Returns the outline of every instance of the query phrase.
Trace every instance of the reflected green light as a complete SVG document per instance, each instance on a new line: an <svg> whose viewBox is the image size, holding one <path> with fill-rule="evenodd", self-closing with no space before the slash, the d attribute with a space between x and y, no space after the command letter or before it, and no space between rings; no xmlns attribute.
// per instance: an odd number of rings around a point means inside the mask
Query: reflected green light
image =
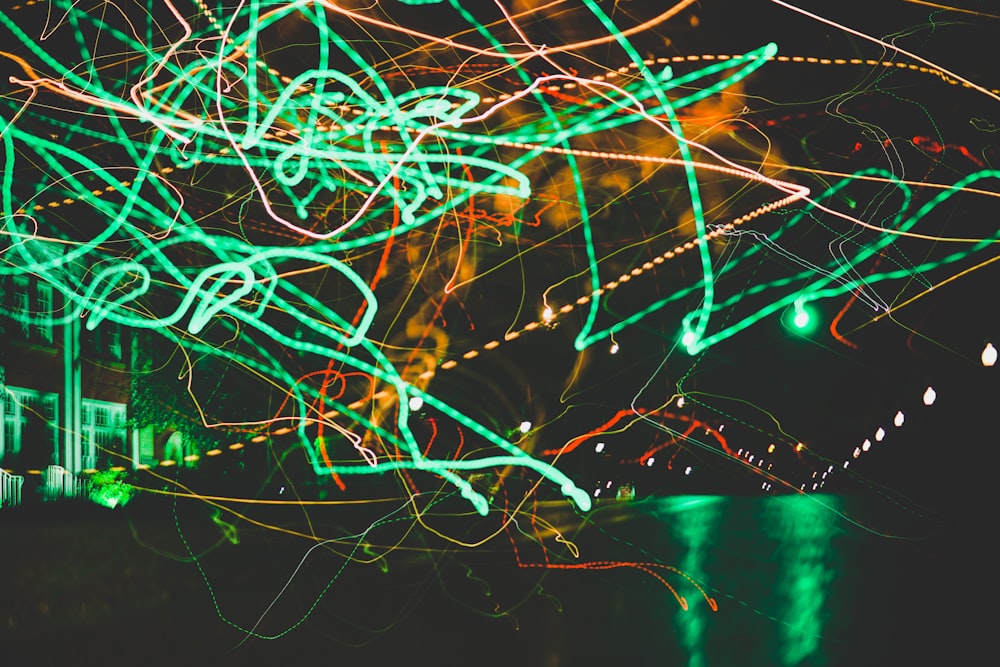
<svg viewBox="0 0 1000 667"><path fill-rule="evenodd" d="M695 580L704 584L708 582L710 566L707 562L710 548L718 532L727 498L714 496L678 498L666 508L673 516L670 526L685 550L679 565L681 570ZM712 612L702 596L689 596L689 609L679 609L675 614L675 622L678 628L681 641L688 653L688 667L702 667L708 663L705 651L707 626Z"/></svg>
<svg viewBox="0 0 1000 667"><path fill-rule="evenodd" d="M778 609L779 664L791 667L799 665L819 652L827 610L827 597L834 578L835 564L831 562L831 543L835 530L834 518L840 501L835 497L790 495L769 498L763 508L762 523L767 536L779 542L774 557L779 570L774 590Z"/></svg>

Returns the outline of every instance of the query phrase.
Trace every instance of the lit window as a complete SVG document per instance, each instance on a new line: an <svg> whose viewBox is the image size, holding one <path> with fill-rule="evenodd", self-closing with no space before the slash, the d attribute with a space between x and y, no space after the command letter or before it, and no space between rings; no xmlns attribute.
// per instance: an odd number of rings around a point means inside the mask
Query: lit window
<svg viewBox="0 0 1000 667"><path fill-rule="evenodd" d="M95 466L101 453L106 454L110 451L120 452L126 442L126 405L89 399L83 399L81 413L81 432L84 445L84 460Z"/></svg>
<svg viewBox="0 0 1000 667"><path fill-rule="evenodd" d="M107 351L113 359L121 361L122 357L121 332L120 326L116 323L112 323L109 327L107 339Z"/></svg>
<svg viewBox="0 0 1000 667"><path fill-rule="evenodd" d="M0 442L0 455L16 454L26 448L32 458L49 460L57 442L58 432L54 425L58 409L58 398L56 394L39 392L35 390L8 386L4 392L2 413L3 423L2 442ZM42 430L32 434L28 433L32 416L36 419L36 424L41 425Z"/></svg>
<svg viewBox="0 0 1000 667"><path fill-rule="evenodd" d="M17 321L21 329L22 334L26 339L30 334L30 295L29 291L30 287L28 276L18 275L13 277L12 314Z"/></svg>
<svg viewBox="0 0 1000 667"><path fill-rule="evenodd" d="M53 339L52 323L53 307L53 290L51 285L47 283L38 283L36 294L36 312L32 324L32 337L40 341L51 344Z"/></svg>

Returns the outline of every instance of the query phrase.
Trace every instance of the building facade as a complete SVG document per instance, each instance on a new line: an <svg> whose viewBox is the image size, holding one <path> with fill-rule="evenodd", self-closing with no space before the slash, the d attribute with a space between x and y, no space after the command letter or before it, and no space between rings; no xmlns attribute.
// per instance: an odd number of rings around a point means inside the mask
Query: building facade
<svg viewBox="0 0 1000 667"><path fill-rule="evenodd" d="M50 467L58 467L73 475L114 466L137 467L143 463L138 433L127 426L130 360L131 350L125 333L117 323L105 321L95 331L84 330L79 319L61 323L57 316L62 307L52 286L30 275L7 276L2 283L2 344L0 354L0 467L5 470L6 495L13 493L11 476L44 475ZM9 498L7 504L17 504Z"/></svg>

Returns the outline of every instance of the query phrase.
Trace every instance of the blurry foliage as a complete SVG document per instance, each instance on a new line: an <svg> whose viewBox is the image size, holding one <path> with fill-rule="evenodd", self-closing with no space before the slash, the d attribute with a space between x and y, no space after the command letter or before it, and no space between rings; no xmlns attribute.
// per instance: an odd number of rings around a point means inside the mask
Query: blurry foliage
<svg viewBox="0 0 1000 667"><path fill-rule="evenodd" d="M241 439L255 428L240 426L244 422L258 422L269 417L270 396L265 386L249 377L225 357L209 355L190 360L168 341L158 336L139 336L131 382L129 425L138 428L152 426L156 432L177 431L194 450L200 452ZM205 422L227 424L209 428Z"/></svg>
<svg viewBox="0 0 1000 667"><path fill-rule="evenodd" d="M90 477L91 483L90 499L100 505L112 509L127 504L138 491L124 480L128 474L123 470L108 470L95 473Z"/></svg>

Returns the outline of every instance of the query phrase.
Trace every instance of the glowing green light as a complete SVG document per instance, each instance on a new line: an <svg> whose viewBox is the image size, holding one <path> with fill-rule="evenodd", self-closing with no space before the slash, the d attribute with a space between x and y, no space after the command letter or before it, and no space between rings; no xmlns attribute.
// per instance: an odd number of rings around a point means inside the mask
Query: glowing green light
<svg viewBox="0 0 1000 667"><path fill-rule="evenodd" d="M792 304L792 308L783 317L785 325L789 330L796 334L804 336L810 336L817 332L819 328L820 320L814 308L810 306L802 299L798 299Z"/></svg>
<svg viewBox="0 0 1000 667"><path fill-rule="evenodd" d="M582 2L628 57L636 76L584 80L566 73L537 78L456 0L451 5L506 63L522 85L505 96L535 112L518 113L517 122L490 122L503 103L489 103L460 79L406 90L341 36L328 8L311 1L240 3L240 15L220 23L204 3L187 36L167 50L141 39L142 28L126 31L67 0L58 0L61 30L74 36L81 53L69 63L2 9L0 20L22 52L43 64L56 112L34 102L7 100L0 109L0 230L4 240L0 276L28 276L51 287L62 306L52 313L4 312L22 326L79 323L92 331L105 322L152 331L183 350L220 357L251 370L273 386L287 388L289 409L317 475L380 474L402 468L423 470L448 482L485 515L490 503L461 475L493 466L517 466L537 472L586 511L591 499L555 466L536 459L493 430L408 382L373 333L379 302L367 277L352 268L347 251L371 253L397 236L424 232L480 195L529 199L538 157L559 152L567 169L568 202L577 208L583 245L585 315L572 345L580 351L677 302L699 303L683 317L681 344L693 356L770 316L777 316L798 333L809 333L819 320L805 305L850 293L878 308L874 286L886 280L926 281L921 274L981 251L998 240L997 233L934 262L886 268L860 279L857 267L888 249L898 237L884 232L871 240L844 236L839 257L813 265L781 245L793 232L822 220L824 201L835 201L856 178L878 177L902 203L880 226L905 233L940 203L977 181L1000 176L990 169L965 177L912 211L910 186L884 170L866 170L841 179L756 236L756 244L721 264L711 257L694 154L677 112L739 83L778 53L774 43L676 76L668 66L654 71L596 1ZM699 276L644 308L620 316L601 330L596 324L605 299L587 189L574 141L632 123L650 125L675 142L695 228L689 256L698 260ZM263 225L273 225L294 242L276 246L258 245L206 219L176 183L198 179L206 168L245 185ZM305 384L273 350L275 346L335 363L387 387L398 403L394 424L334 400ZM363 430L396 447L403 457L323 464L305 424L315 424L313 406L322 401ZM407 422L425 404L501 450L498 455L456 460L432 458ZM269 63L262 36L286 19L308 22L317 46L309 62L287 77ZM728 297L718 283L759 260L765 251L775 251L802 268L792 275L754 282ZM310 294L294 277L311 270L323 271L342 293L330 300ZM122 80L107 79L104 57L87 45L117 41L128 71ZM74 206L73 216L102 221L91 237L67 240L65 207ZM580 98L553 103L546 89L572 83ZM119 146L121 154L112 160L81 148L83 144ZM208 337L221 332L241 342L239 350L212 345ZM66 121L63 115L87 106L103 110ZM37 92L39 82L19 79L15 83ZM334 215L326 208L332 200L345 203ZM34 184L24 174L42 174Z"/></svg>
<svg viewBox="0 0 1000 667"><path fill-rule="evenodd" d="M218 509L214 509L212 516L212 521L221 528L224 538L232 544L239 544L240 539L237 527L233 524L227 522L222 519L222 512Z"/></svg>
<svg viewBox="0 0 1000 667"><path fill-rule="evenodd" d="M90 499L97 504L112 509L127 504L137 493L134 487L123 481L127 473L123 471L110 470L94 473L91 477L91 484Z"/></svg>
<svg viewBox="0 0 1000 667"><path fill-rule="evenodd" d="M690 355L696 355L701 349L698 344L698 337L695 332L688 330L681 336L681 343L682 345ZM685 328L687 328L687 324L685 321Z"/></svg>

